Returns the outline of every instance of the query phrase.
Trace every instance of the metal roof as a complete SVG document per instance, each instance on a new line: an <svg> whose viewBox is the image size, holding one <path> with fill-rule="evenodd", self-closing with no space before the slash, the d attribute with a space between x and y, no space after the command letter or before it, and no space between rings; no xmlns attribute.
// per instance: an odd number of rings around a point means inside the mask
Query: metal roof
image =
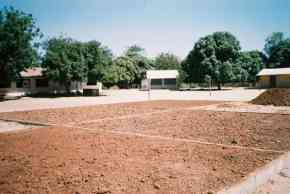
<svg viewBox="0 0 290 194"><path fill-rule="evenodd" d="M257 75L258 76L273 75L290 75L290 68L264 68L266 69L262 69Z"/></svg>
<svg viewBox="0 0 290 194"><path fill-rule="evenodd" d="M40 67L32 67L34 68L29 68L24 71L20 72L21 77L25 78L32 77L42 77L43 75L43 71L44 69Z"/></svg>
<svg viewBox="0 0 290 194"><path fill-rule="evenodd" d="M176 78L178 75L178 71L176 70L148 70L146 73L146 78L149 79L165 79Z"/></svg>

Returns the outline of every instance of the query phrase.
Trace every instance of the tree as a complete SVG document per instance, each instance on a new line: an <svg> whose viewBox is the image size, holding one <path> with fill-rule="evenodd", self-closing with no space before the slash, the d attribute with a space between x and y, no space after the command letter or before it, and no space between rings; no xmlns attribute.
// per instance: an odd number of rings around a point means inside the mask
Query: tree
<svg viewBox="0 0 290 194"><path fill-rule="evenodd" d="M169 53L161 53L155 58L155 62L154 66L156 69L163 70L178 69L179 71L180 67L180 63L178 57L173 54Z"/></svg>
<svg viewBox="0 0 290 194"><path fill-rule="evenodd" d="M268 56L268 59L267 66L273 68L277 68L290 67L290 38L286 38L284 34L281 32L273 32L266 40L266 41L264 49Z"/></svg>
<svg viewBox="0 0 290 194"><path fill-rule="evenodd" d="M269 57L271 56L273 52L277 47L280 43L281 42L284 40L284 34L281 32L275 32L273 33L269 36L267 37L266 42L264 48L264 50Z"/></svg>
<svg viewBox="0 0 290 194"><path fill-rule="evenodd" d="M201 38L195 45L193 49L189 54L186 59L182 67L189 77L188 81L189 80L193 82L204 82L206 76L210 76L213 81L218 85L218 89L221 89L221 84L228 82L233 80L233 69L234 63L238 57L241 48L239 42L234 35L228 32L216 32L211 35Z"/></svg>
<svg viewBox="0 0 290 194"><path fill-rule="evenodd" d="M131 59L133 62L137 71L133 82L132 83L136 84L140 84L141 81L145 74L148 69L152 69L153 63L152 61L145 56L145 49L137 45L132 45L134 46L130 46L125 52L125 56Z"/></svg>
<svg viewBox="0 0 290 194"><path fill-rule="evenodd" d="M279 43L276 48L272 51L272 53L269 58L268 61L268 66L271 67L281 68L290 67L290 39L286 40L285 40Z"/></svg>
<svg viewBox="0 0 290 194"><path fill-rule="evenodd" d="M42 65L46 70L45 74L51 79L58 82L63 85L68 93L70 92L70 83L73 81L84 81L86 78L88 73L85 59L84 54L85 49L82 43L68 38L58 37L60 38L53 38L49 40L46 44L46 54L44 57Z"/></svg>
<svg viewBox="0 0 290 194"><path fill-rule="evenodd" d="M142 56L144 56L145 49L137 45L133 45L127 48L129 49L126 50L124 55L130 58L136 58Z"/></svg>
<svg viewBox="0 0 290 194"><path fill-rule="evenodd" d="M110 50L106 47L102 46L100 42L96 41L91 41L83 44L85 48L84 57L87 65L88 71L87 80L88 78L88 84L94 84L98 81L102 81L105 71L109 65L111 65L113 56L111 50Z"/></svg>
<svg viewBox="0 0 290 194"><path fill-rule="evenodd" d="M238 64L239 65L235 65L233 68L233 72L235 76L233 81L236 82L241 82L239 83L247 82L249 78L249 74L246 69L242 68L242 66Z"/></svg>
<svg viewBox="0 0 290 194"><path fill-rule="evenodd" d="M262 69L266 61L266 57L262 52L258 51L249 51L247 52L241 52L237 60L235 67L235 74L236 78L235 81L244 82L246 81L251 82L255 82L257 73Z"/></svg>
<svg viewBox="0 0 290 194"><path fill-rule="evenodd" d="M20 72L31 66L35 66L37 62L37 53L36 49L38 45L37 39L41 37L40 31L36 26L32 15L22 12L11 7L9 8L4 8L0 13L0 73L1 81L5 80L10 81L14 80L20 77Z"/></svg>
<svg viewBox="0 0 290 194"><path fill-rule="evenodd" d="M126 56L122 56L113 60L113 64L109 67L105 73L104 80L104 82L105 84L110 86L116 84L120 86L121 87L125 87L125 88L129 87L129 85L133 83L137 74L138 74L138 69L137 69L134 61L130 58Z"/></svg>

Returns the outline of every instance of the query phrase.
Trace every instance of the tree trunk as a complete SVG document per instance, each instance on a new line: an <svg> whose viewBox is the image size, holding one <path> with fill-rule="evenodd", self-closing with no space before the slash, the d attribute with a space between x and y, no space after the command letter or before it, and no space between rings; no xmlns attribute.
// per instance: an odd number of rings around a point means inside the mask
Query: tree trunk
<svg viewBox="0 0 290 194"><path fill-rule="evenodd" d="M65 89L67 94L70 94L70 82L67 82L67 80L64 84Z"/></svg>
<svg viewBox="0 0 290 194"><path fill-rule="evenodd" d="M221 83L219 82L218 84L217 82L218 90L221 90Z"/></svg>

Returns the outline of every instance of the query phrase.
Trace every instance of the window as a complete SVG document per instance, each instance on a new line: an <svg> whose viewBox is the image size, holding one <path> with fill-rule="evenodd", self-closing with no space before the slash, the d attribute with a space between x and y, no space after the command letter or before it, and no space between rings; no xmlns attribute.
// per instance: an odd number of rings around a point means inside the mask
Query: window
<svg viewBox="0 0 290 194"><path fill-rule="evenodd" d="M164 79L164 84L167 85L176 85L176 79L174 78L170 78L172 79Z"/></svg>
<svg viewBox="0 0 290 194"><path fill-rule="evenodd" d="M48 87L49 86L48 79L36 79L36 87Z"/></svg>
<svg viewBox="0 0 290 194"><path fill-rule="evenodd" d="M151 85L162 85L162 80L160 79L151 79Z"/></svg>

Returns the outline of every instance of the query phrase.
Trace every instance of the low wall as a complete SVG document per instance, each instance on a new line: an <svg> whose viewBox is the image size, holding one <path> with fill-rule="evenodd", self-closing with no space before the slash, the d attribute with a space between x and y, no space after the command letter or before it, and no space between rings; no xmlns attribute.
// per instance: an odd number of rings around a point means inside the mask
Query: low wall
<svg viewBox="0 0 290 194"><path fill-rule="evenodd" d="M290 166L290 152L288 152L283 155L278 158L278 159L274 160L270 163L261 168L257 169L256 171L252 173L244 180L240 183L235 185L235 186L228 188L226 188L216 194L251 194L255 192L258 188L268 182L272 177L280 172L285 168Z"/></svg>

